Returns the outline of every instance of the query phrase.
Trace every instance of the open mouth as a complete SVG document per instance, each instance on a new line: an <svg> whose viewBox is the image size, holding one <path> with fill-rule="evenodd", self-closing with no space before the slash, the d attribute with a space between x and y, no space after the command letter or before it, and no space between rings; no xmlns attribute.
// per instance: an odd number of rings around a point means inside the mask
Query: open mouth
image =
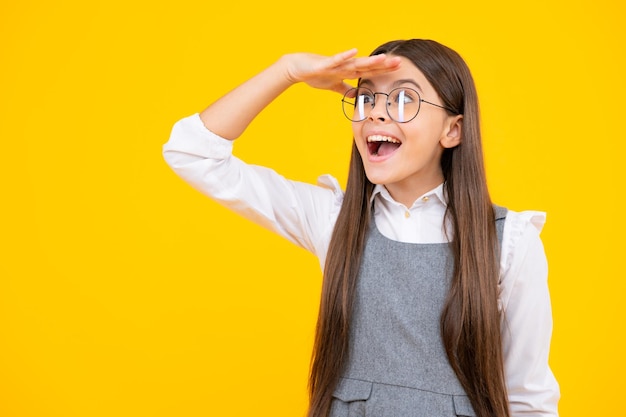
<svg viewBox="0 0 626 417"><path fill-rule="evenodd" d="M397 150L401 146L401 142L394 138L388 136L378 135L367 136L367 145L369 154L375 156L386 156L391 154Z"/></svg>

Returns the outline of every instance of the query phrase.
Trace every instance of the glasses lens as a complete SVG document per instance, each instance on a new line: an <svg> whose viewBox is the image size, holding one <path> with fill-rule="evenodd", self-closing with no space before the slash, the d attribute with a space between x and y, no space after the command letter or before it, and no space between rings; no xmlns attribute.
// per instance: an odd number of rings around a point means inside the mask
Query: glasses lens
<svg viewBox="0 0 626 417"><path fill-rule="evenodd" d="M390 117L397 122L407 122L415 118L419 112L421 100L418 92L409 88L400 88L390 91L387 101L387 109Z"/></svg>
<svg viewBox="0 0 626 417"><path fill-rule="evenodd" d="M374 94L371 90L364 88L354 88L346 92L342 101L343 111L346 117L352 121L361 121L367 118L374 105Z"/></svg>

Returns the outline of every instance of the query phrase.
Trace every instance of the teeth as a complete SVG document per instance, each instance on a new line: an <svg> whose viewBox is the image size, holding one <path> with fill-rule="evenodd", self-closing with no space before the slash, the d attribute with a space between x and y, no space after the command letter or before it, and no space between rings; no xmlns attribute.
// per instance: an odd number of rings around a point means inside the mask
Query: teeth
<svg viewBox="0 0 626 417"><path fill-rule="evenodd" d="M401 143L399 140L386 136L378 135L373 135L366 138L368 143L376 142L380 142Z"/></svg>

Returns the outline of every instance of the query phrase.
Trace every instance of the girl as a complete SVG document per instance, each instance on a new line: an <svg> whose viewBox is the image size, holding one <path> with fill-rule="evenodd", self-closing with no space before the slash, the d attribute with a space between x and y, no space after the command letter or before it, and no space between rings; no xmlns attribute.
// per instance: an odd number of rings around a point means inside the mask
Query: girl
<svg viewBox="0 0 626 417"><path fill-rule="evenodd" d="M513 212L493 205L488 194L483 163L476 91L470 72L459 54L435 41L413 40L387 42L367 57L357 57L354 49L331 57L290 53L201 112L177 122L164 149L165 159L178 175L208 196L318 255L325 273L311 369L309 417L388 416L406 417L429 416L557 416L558 386L547 363L552 324L545 256L539 234L546 214L538 212ZM297 82L343 94L343 112L352 123L354 142L345 194L332 177L322 176L316 186L287 180L270 169L248 165L231 155L232 141L240 136L257 114L283 91ZM344 82L358 78L357 89Z"/></svg>

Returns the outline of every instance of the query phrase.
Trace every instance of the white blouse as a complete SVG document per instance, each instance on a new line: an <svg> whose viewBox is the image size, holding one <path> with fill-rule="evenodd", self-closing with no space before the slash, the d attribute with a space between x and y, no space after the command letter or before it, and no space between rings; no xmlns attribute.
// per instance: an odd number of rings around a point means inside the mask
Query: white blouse
<svg viewBox="0 0 626 417"><path fill-rule="evenodd" d="M197 113L174 124L169 141L163 147L164 158L171 168L190 185L219 203L315 254L323 268L333 228L342 203L344 194L336 179L328 175L319 177L317 185L288 180L270 169L245 163L232 155L233 141L224 139L206 129ZM545 221L545 213L534 211L513 212L509 210L505 222L500 263L499 306L503 313L502 333L506 380L512 416L558 416L559 387L548 365L549 348L552 329L552 316L547 280L547 264L544 250L539 235ZM409 208L395 201L383 186L376 186L373 197L375 209L375 224L383 235L391 239L408 243L439 243L448 241L443 226L446 203L442 184L421 197Z"/></svg>

